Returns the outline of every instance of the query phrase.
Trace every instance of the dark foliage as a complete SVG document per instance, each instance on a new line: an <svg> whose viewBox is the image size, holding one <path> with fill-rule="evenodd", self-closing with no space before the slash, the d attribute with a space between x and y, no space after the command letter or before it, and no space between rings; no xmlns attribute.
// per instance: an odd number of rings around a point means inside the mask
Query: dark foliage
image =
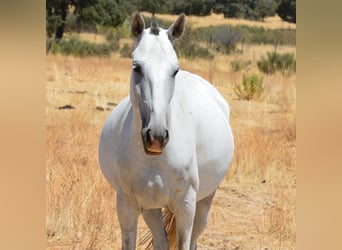
<svg viewBox="0 0 342 250"><path fill-rule="evenodd" d="M280 4L278 6L277 10L276 10L278 15L285 21L296 23L296 0L281 0Z"/></svg>
<svg viewBox="0 0 342 250"><path fill-rule="evenodd" d="M276 14L277 0L260 0L256 1L252 0L215 0L213 3L213 11L216 13L223 13L226 18L242 18L246 19L263 21L265 17L272 16Z"/></svg>

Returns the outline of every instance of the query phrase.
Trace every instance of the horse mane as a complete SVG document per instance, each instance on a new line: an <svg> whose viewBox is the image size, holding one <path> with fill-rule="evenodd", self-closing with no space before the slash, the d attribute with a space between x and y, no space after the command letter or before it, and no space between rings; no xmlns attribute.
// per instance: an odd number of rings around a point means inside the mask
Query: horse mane
<svg viewBox="0 0 342 250"><path fill-rule="evenodd" d="M169 246L169 250L176 250L177 245L176 238L176 222L174 214L167 208L166 208L164 209L163 210L163 220L165 229L167 236ZM147 229L143 234L141 238L138 243L138 246L143 246L147 244L145 248L147 250L153 250L152 241L153 243L151 231Z"/></svg>

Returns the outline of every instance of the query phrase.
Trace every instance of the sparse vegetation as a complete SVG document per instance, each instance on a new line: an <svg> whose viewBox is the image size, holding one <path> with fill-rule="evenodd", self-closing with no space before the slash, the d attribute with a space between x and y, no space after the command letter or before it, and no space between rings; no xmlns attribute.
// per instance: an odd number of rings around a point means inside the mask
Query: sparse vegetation
<svg viewBox="0 0 342 250"><path fill-rule="evenodd" d="M214 57L213 54L211 54L207 48L204 48L200 46L195 43L188 43L183 46L179 46L177 47L177 51L181 58L182 57L193 59L198 58L211 59Z"/></svg>
<svg viewBox="0 0 342 250"><path fill-rule="evenodd" d="M231 61L231 66L233 71L236 72L243 70L249 70L251 68L252 62L251 60L243 61L245 60L238 59L236 60Z"/></svg>
<svg viewBox="0 0 342 250"><path fill-rule="evenodd" d="M202 27L198 28L193 31L193 39L202 42L204 42L209 45L215 44L219 46L226 44L230 45L231 48L234 48L238 42L243 42L249 44L261 44L294 45L296 44L296 31L292 29L266 29L262 27L256 27L244 25L238 25L234 26L230 25L226 25L222 26L216 26Z"/></svg>
<svg viewBox="0 0 342 250"><path fill-rule="evenodd" d="M264 92L263 81L263 77L258 75L254 73L255 74L247 75L243 74L242 84L237 84L234 89L235 94L241 99L250 100L254 98L259 98L262 94Z"/></svg>
<svg viewBox="0 0 342 250"><path fill-rule="evenodd" d="M207 48L205 48L201 46L194 40L192 35L193 31L192 30L192 26L188 23L187 26L183 35L182 38L175 43L175 49L179 57L183 57L191 59L198 58L211 59L214 57Z"/></svg>
<svg viewBox="0 0 342 250"><path fill-rule="evenodd" d="M110 56L111 53L119 49L119 44L115 39L107 43L103 43L99 44L86 41L82 40L76 35L71 35L71 36L62 40L47 39L47 53L59 54L70 55L81 57L92 56Z"/></svg>
<svg viewBox="0 0 342 250"><path fill-rule="evenodd" d="M258 100L254 97L247 101L242 101L236 96L234 83L240 83L243 92L243 84L241 80L247 69L235 71L228 66L244 67L251 61L249 73L259 71L255 63L275 47L273 43L265 44L250 43L243 49L243 53L227 55L208 49L215 57L209 60L198 57L194 61L184 57L179 58L180 67L208 79L220 92L230 105L231 111L230 121L233 129L235 144L235 153L233 162L215 195L209 219L209 223L198 242L198 249L296 249L296 177L295 168L296 146L296 74L267 74L262 77L263 98ZM115 192L104 179L99 168L97 154L100 131L110 112L129 93L129 76L131 68L131 59L122 56L118 49L109 56L97 57L88 57L62 56L48 53L46 57L46 197L46 227L47 249L119 249L121 244L119 224L116 215ZM291 42L290 46L279 46L276 52L295 54L296 49ZM206 19L188 18L208 25L217 22L212 16ZM138 227L138 239L147 228L140 216ZM128 53L129 43L120 37L120 47ZM47 46L59 48L59 43L47 41ZM197 45L207 48L205 42L199 40ZM106 34L105 30L98 30L98 36ZM220 24L232 21L221 18ZM110 43L103 37L102 43ZM177 40L176 47L182 42Z"/></svg>
<svg viewBox="0 0 342 250"><path fill-rule="evenodd" d="M267 74L273 74L278 71L282 73L283 74L291 74L296 72L296 61L293 54L291 53L280 54L275 52L268 52L267 54L267 58L261 58L257 63L259 70Z"/></svg>

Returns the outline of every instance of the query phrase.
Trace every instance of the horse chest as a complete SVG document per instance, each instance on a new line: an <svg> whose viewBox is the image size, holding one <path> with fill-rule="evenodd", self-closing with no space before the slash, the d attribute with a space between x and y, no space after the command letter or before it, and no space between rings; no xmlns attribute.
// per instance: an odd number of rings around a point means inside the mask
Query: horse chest
<svg viewBox="0 0 342 250"><path fill-rule="evenodd" d="M163 175L155 174L156 175L144 176L136 179L135 183L132 186L133 191L136 198L141 207L148 209L162 207L167 205L171 191L170 183L166 179Z"/></svg>
<svg viewBox="0 0 342 250"><path fill-rule="evenodd" d="M135 197L140 207L144 209L150 209L168 206L173 197L186 191L189 183L188 173L185 171L180 171L170 168L170 166L160 167L161 165L155 166L153 164L147 167L142 165L132 165L135 167L122 167L120 173L121 185L125 192Z"/></svg>

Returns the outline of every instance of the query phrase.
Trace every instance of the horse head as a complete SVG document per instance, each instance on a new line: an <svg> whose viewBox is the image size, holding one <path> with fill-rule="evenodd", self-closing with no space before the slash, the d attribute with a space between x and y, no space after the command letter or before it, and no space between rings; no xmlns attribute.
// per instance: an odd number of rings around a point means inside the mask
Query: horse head
<svg viewBox="0 0 342 250"><path fill-rule="evenodd" d="M167 29L160 28L156 22L152 21L151 27L145 29L145 23L143 17L138 13L133 15L131 32L135 40L135 46L132 55L132 60L133 58L131 77L130 98L134 111L138 113L139 121L141 128L141 135L145 152L150 155L160 155L169 140L169 126L170 112L169 105L172 99L175 89L175 81L179 68L177 56L173 47L173 42L181 36L184 30L185 24L185 15L181 14L173 24Z"/></svg>

